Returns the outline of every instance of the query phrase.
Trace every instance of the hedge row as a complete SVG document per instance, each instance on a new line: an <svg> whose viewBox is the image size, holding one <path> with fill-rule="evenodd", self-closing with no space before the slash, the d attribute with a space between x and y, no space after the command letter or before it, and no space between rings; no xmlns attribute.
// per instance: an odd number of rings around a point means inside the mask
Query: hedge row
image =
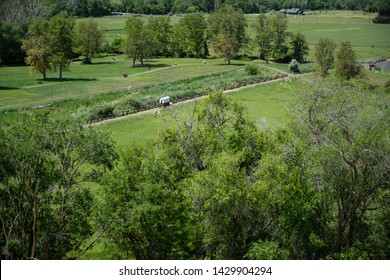
<svg viewBox="0 0 390 280"><path fill-rule="evenodd" d="M85 115L87 123L95 123L114 118L124 116L159 107L158 101L158 97L149 97L142 102L130 96L111 102L108 102L96 105L92 107L89 113ZM213 90L229 90L239 88L248 85L269 81L286 77L286 74L278 74L276 75L267 77L261 76L253 76L243 77L234 81L221 81L218 85L211 88L207 87L207 90L203 90L196 91L193 89L179 93L169 95L172 103L177 103L196 98L206 95ZM143 95L149 92L146 88L142 90ZM165 95L160 93L160 96Z"/></svg>

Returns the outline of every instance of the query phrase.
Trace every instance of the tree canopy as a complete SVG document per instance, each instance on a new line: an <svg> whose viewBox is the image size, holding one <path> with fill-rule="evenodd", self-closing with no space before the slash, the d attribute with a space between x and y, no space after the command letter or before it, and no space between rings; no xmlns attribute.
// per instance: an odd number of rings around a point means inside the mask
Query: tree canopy
<svg viewBox="0 0 390 280"><path fill-rule="evenodd" d="M389 133L387 123L389 116L381 101L352 86L337 81L315 80L307 84L299 101L291 108L295 120L290 127L278 129L260 128L248 119L245 108L219 93L211 93L208 99L196 105L185 119L174 119L171 126L163 131L157 141L146 148L132 147L124 156L124 168L116 171L104 179L106 197L102 207L105 214L101 216L103 225L112 223L107 235L119 248L125 248L124 258L132 256L138 259L348 259L364 258L387 259L390 253L386 245L389 241L388 230L389 223L387 201L389 197L388 173L389 163L386 139Z"/></svg>
<svg viewBox="0 0 390 280"><path fill-rule="evenodd" d="M138 59L143 67L144 64L144 58L148 57L152 54L155 47L155 43L156 41L151 30L148 25L145 25L141 18L129 18L126 22L126 36L125 40L123 44L123 48L126 55L132 59L132 64L134 68L136 65L136 60Z"/></svg>
<svg viewBox="0 0 390 280"><path fill-rule="evenodd" d="M85 21L82 21L78 24L75 37L76 41L76 49L75 47L76 52L84 56L83 62L86 64L92 63L92 58L96 52L97 53L101 46L103 41L103 32L99 28L98 24L91 18L90 18Z"/></svg>
<svg viewBox="0 0 390 280"><path fill-rule="evenodd" d="M81 124L71 120L55 119L39 114L0 130L1 137L0 142L1 151L0 170L0 196L2 232L0 239L2 249L2 258L11 259L63 259L70 250L79 250L81 243L92 231L89 221L92 211L93 198L89 190L80 183L93 176L87 176L81 169L88 165L91 171L91 175L98 174L100 167L112 167L116 154L113 143L109 136L91 127L86 128Z"/></svg>
<svg viewBox="0 0 390 280"><path fill-rule="evenodd" d="M217 12L210 15L209 20L209 32L211 40L211 45L217 55L224 57L229 65L232 58L238 54L240 50L248 40L245 30L247 24L246 20L242 11L236 9L232 6L228 5L223 5Z"/></svg>

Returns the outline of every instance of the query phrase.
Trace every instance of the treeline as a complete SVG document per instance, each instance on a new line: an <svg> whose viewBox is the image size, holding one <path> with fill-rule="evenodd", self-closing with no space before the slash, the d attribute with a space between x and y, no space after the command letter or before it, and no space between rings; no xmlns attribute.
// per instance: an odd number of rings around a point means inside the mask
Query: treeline
<svg viewBox="0 0 390 280"><path fill-rule="evenodd" d="M0 64L10 65L15 64L24 64L26 53L22 46L22 42L28 32L28 29L31 22L37 19L49 20L53 17L64 13L71 17L79 16L83 17L94 16L102 16L110 13L114 8L127 11L150 14L169 14L180 1L151 1L139 3L122 1L115 2L102 0L68 1L19 0L15 1L7 0L0 1L0 8L2 12L0 15ZM188 33L185 28L192 28L196 27L198 34L193 31L191 36L201 36L200 33L206 33L211 30L211 35L215 30L215 25L203 23L195 26L193 24L194 20L187 17L186 20L180 21L187 26L180 29L179 25L172 29L167 19L161 20L166 22L159 22L156 18L154 26L150 25L152 28L156 27L160 29L151 29L160 33L157 37L149 36L150 32L144 34L147 40L153 39L166 44L169 36L175 43L170 51L170 55L186 56L195 47L186 45L186 40L181 38L182 33ZM195 14L198 18L201 12L208 12L213 15L228 6L234 8L230 10L236 11L241 14L249 12L247 8L235 1L196 1L192 4L202 4L209 3L210 9L203 9L197 6L190 9L185 9L188 13ZM379 0L371 4L367 4L371 11L378 10L379 14L373 21L376 23L385 23L389 22L389 4L385 1ZM241 20L244 28L240 28L241 35L234 38L238 43L233 49L234 54L238 46L240 49L245 42L245 29L246 25L245 20ZM142 7L155 4L160 6L169 7L163 12L159 13L155 13L142 10ZM112 44L113 48L107 42L101 51L119 51L122 43L119 38ZM204 55L208 55L207 43L203 43L203 51L200 50L200 46L196 46L196 57L200 57L200 52ZM279 49L274 52L277 58L284 57L287 61L286 49L283 50ZM218 49L216 45L224 46L223 38L221 36L217 44L215 40L211 43ZM125 7L131 3L138 4L133 7L141 10L137 11ZM166 46L160 45L163 49L159 51L162 55L167 53ZM242 1L247 5L251 1ZM281 7L286 7L286 4L280 4ZM269 9L258 9L262 12ZM302 38L295 37L296 40L301 40ZM150 46L149 42L146 42L148 47ZM273 7L278 11L278 7ZM198 19L195 23L199 23Z"/></svg>
<svg viewBox="0 0 390 280"><path fill-rule="evenodd" d="M110 12L124 12L144 14L165 15L171 13L191 13L198 12L211 13L217 11L222 4L228 4L240 9L245 13L260 13L294 7L311 10L358 10L376 12L387 5L385 0L365 0L361 1L357 0L294 0L117 0L113 1L109 0L68 0L64 1L60 0L1 0L0 5L2 12L1 19L18 23L42 16L53 16L61 12L67 11L71 15L81 17L95 17L112 14Z"/></svg>
<svg viewBox="0 0 390 280"><path fill-rule="evenodd" d="M70 60L81 55L84 63L91 63L93 55L100 52L111 53L125 53L131 60L134 68L138 60L143 67L145 59L155 56L176 57L194 57L198 58L210 56L209 47L213 50L213 57L223 57L229 65L231 60L240 55L253 56L253 54L246 54L244 49L258 48L260 58L289 62L293 58L300 63L305 61L305 57L308 53L308 45L302 33L287 33L287 15L280 13L270 16L260 14L256 23L249 27L255 31L256 37L252 40L247 36L246 31L248 24L243 12L229 5L222 5L218 11L212 14L207 18L200 13L188 14L182 17L177 24L172 25L169 16L161 16L149 17L147 22L138 17L130 17L126 22L124 37L117 37L111 42L104 42L103 33L95 21L91 18L85 21L80 21L77 26L74 18L65 13L57 15L48 20L43 18L34 20L29 24L27 33L22 42L21 48L26 54L25 62L30 65L33 72L41 73L45 80L47 70L59 70L59 78L62 79L62 73L69 68ZM12 54L6 53L2 56Z"/></svg>
<svg viewBox="0 0 390 280"><path fill-rule="evenodd" d="M377 11L381 0L363 0L365 1L351 0L344 1L340 0L334 0L330 1L326 0L159 0L150 1L142 0L123 0L113 2L113 10L133 13L152 14L185 13L203 12L208 13L216 12L223 3L232 5L240 9L246 13L256 13L267 12L273 10L279 10L283 8L292 8L294 7L311 10L348 10Z"/></svg>
<svg viewBox="0 0 390 280"><path fill-rule="evenodd" d="M384 0L322 0L117 0L113 1L109 0L68 0L64 1L60 0L1 0L0 5L2 12L0 19L15 23L22 23L41 16L50 17L65 11L73 16L82 17L97 17L111 14L111 12L123 12L143 14L165 15L169 14L201 12L206 13L212 13L218 10L221 5L228 4L240 9L245 13L263 13L273 10L277 11L283 8L292 8L294 7L311 10L358 10L376 12L389 4Z"/></svg>

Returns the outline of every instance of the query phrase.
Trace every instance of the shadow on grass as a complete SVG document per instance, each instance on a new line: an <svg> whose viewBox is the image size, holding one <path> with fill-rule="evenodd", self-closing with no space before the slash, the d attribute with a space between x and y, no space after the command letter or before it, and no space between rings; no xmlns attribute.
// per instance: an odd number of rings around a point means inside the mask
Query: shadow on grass
<svg viewBox="0 0 390 280"><path fill-rule="evenodd" d="M95 78L61 78L63 79L55 78L47 78L46 80L40 79L36 80L39 82L37 83L50 82L66 82L77 81L90 82L97 81L97 79Z"/></svg>
<svg viewBox="0 0 390 280"><path fill-rule="evenodd" d="M115 61L106 61L104 62L98 62L86 63L84 64L82 63L83 66L87 66L100 65L110 65L118 63Z"/></svg>
<svg viewBox="0 0 390 280"><path fill-rule="evenodd" d="M13 87L4 87L0 86L0 90L16 90L21 88Z"/></svg>
<svg viewBox="0 0 390 280"><path fill-rule="evenodd" d="M216 65L225 66L237 66L242 67L240 66L244 66L247 64L241 63L236 63L232 62L231 64L225 63L220 63Z"/></svg>
<svg viewBox="0 0 390 280"><path fill-rule="evenodd" d="M145 61L143 65L139 64L136 64L135 68L142 68L151 69L167 67L171 66L173 65L162 63L152 63L155 61ZM131 68L133 68L133 65L130 65Z"/></svg>

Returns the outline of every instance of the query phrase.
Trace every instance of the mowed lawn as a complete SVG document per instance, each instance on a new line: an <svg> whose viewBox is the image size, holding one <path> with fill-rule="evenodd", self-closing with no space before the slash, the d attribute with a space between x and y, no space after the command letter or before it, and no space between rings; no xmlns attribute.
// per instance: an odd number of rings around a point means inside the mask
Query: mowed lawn
<svg viewBox="0 0 390 280"><path fill-rule="evenodd" d="M157 84L200 76L203 75L223 72L232 70L243 66L242 62L233 62L232 65L228 65L221 59L207 59L207 64L202 64L203 60L195 59L187 59L167 58L151 59L146 61L146 67L138 67L134 68L130 67L130 60L123 55L116 57L115 62L112 58L112 56L94 59L92 65L82 65L78 62L71 63L70 72L65 72L63 82L57 79L57 73L49 73L47 81L43 81L40 75L36 74L32 75L29 74L29 67L25 66L13 67L0 67L0 110L27 106L38 105L71 98L87 97L93 95L107 93L113 91L133 89L148 85ZM123 73L128 73L128 78L123 78Z"/></svg>
<svg viewBox="0 0 390 280"><path fill-rule="evenodd" d="M248 117L257 124L261 126L265 125L276 126L285 126L289 121L288 107L296 101L302 89L302 79L287 79L283 81L272 82L226 94L229 98L244 105L247 109ZM104 130L111 133L117 144L119 149L123 150L133 145L144 145L150 141L155 141L162 130L177 123L177 120L184 120L190 118L194 107L201 99L184 104L132 115L122 118L115 119L104 123L96 124Z"/></svg>

